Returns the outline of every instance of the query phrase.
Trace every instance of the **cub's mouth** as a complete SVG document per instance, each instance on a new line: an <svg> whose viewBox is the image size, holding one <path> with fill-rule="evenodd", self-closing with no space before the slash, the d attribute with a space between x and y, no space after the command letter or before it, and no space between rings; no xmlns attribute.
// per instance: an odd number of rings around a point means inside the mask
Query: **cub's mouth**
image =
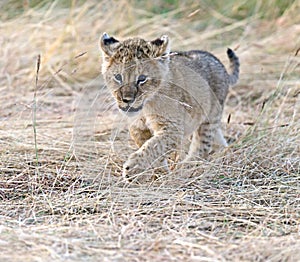
<svg viewBox="0 0 300 262"><path fill-rule="evenodd" d="M119 109L123 111L125 113L133 113L138 112L143 108L143 104L139 105L141 106L135 107L128 105L125 107L123 107L119 105Z"/></svg>

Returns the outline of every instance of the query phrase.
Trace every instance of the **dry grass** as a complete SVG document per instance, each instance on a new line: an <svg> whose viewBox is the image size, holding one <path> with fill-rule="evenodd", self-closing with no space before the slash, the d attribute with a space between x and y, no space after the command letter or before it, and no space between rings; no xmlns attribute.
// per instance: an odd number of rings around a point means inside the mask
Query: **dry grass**
<svg viewBox="0 0 300 262"><path fill-rule="evenodd" d="M300 82L299 78L300 34L299 1L295 1L280 17L269 21L260 18L259 11L245 19L235 19L213 9L204 2L200 7L195 0L189 5L178 4L176 8L163 14L156 14L126 1L119 1L117 5L108 1L97 3L91 0L79 7L74 0L71 8L64 8L55 0L51 6L26 9L22 14L1 21L0 28L0 100L1 105L0 124L0 196L1 200L0 223L0 261L9 261L300 261ZM212 51L226 63L225 48L231 46L236 48L242 64L240 83L230 91L224 116L225 135L233 142L229 148L212 156L212 160L193 163L189 169L178 169L154 183L145 185L125 185L120 177L121 167L129 151L134 151L121 116L117 113L110 97L103 85L100 74L100 58L97 45L98 37L104 31L123 37L137 35L149 38L168 32L175 49L203 48ZM41 65L37 87L35 87L36 59L41 54ZM36 131L36 144L34 138L34 127Z"/></svg>

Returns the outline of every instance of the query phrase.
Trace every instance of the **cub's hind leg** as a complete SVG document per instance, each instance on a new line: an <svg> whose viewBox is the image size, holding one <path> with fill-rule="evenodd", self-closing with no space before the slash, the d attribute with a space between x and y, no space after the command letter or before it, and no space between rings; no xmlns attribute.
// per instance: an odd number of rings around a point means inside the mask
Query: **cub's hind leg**
<svg viewBox="0 0 300 262"><path fill-rule="evenodd" d="M138 118L133 122L129 128L130 133L131 137L139 148L148 140L152 137L152 133L145 123L145 119L143 118Z"/></svg>
<svg viewBox="0 0 300 262"><path fill-rule="evenodd" d="M209 154L212 150L213 149L213 145L215 144L219 147L227 147L228 145L224 137L221 129L219 125L220 124L214 124L204 123L193 133L192 140L187 158L187 160L191 160L195 157L207 158Z"/></svg>
<svg viewBox="0 0 300 262"><path fill-rule="evenodd" d="M220 127L219 127L216 132L215 135L214 141L216 145L217 144L219 146L227 147L228 145L228 144L225 138L224 137L223 133Z"/></svg>
<svg viewBox="0 0 300 262"><path fill-rule="evenodd" d="M192 159L195 157L207 158L212 149L212 147L214 136L217 130L216 125L207 123L202 123L198 129L194 131L187 158L187 160Z"/></svg>

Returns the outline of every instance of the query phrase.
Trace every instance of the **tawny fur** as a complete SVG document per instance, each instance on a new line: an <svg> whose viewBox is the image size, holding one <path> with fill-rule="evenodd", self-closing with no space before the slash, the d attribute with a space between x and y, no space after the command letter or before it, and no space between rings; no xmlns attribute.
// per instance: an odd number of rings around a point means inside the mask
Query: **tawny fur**
<svg viewBox="0 0 300 262"><path fill-rule="evenodd" d="M102 70L106 83L116 100L121 111L133 119L129 129L131 136L139 148L136 152L130 155L123 168L123 177L131 179L136 175L149 169L163 166L167 168L165 160L169 153L180 148L192 134L192 139L186 159L191 159L195 157L207 157L211 151L213 143L217 143L223 146L227 146L220 124L224 104L229 87L237 82L239 73L239 59L232 50L228 49L227 53L230 61L230 75L222 64L215 56L207 52L197 50L185 52L170 52L168 36L163 36L152 41L147 41L140 38L132 38L121 42L104 33L100 40L100 44L104 58Z"/></svg>

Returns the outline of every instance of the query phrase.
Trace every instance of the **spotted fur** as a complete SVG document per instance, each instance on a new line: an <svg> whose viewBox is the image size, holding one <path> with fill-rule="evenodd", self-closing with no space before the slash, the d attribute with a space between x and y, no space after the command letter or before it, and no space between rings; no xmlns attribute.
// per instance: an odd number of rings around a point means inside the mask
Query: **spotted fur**
<svg viewBox="0 0 300 262"><path fill-rule="evenodd" d="M211 150L214 143L227 146L220 125L224 104L229 87L237 82L239 74L239 59L231 49L226 50L230 63L230 73L227 72L223 64L214 56L207 52L196 50L185 52L170 52L168 36L163 36L152 41L148 41L141 38L131 38L121 42L105 33L100 39L100 45L103 55L102 71L107 85L115 98L121 111L133 119L129 129L131 136L139 148L136 152L130 155L123 168L123 174L125 178L131 179L140 173L152 168L163 167L167 170L166 158L169 153L179 149L192 134L192 139L186 159L191 159L197 157L207 157Z"/></svg>

